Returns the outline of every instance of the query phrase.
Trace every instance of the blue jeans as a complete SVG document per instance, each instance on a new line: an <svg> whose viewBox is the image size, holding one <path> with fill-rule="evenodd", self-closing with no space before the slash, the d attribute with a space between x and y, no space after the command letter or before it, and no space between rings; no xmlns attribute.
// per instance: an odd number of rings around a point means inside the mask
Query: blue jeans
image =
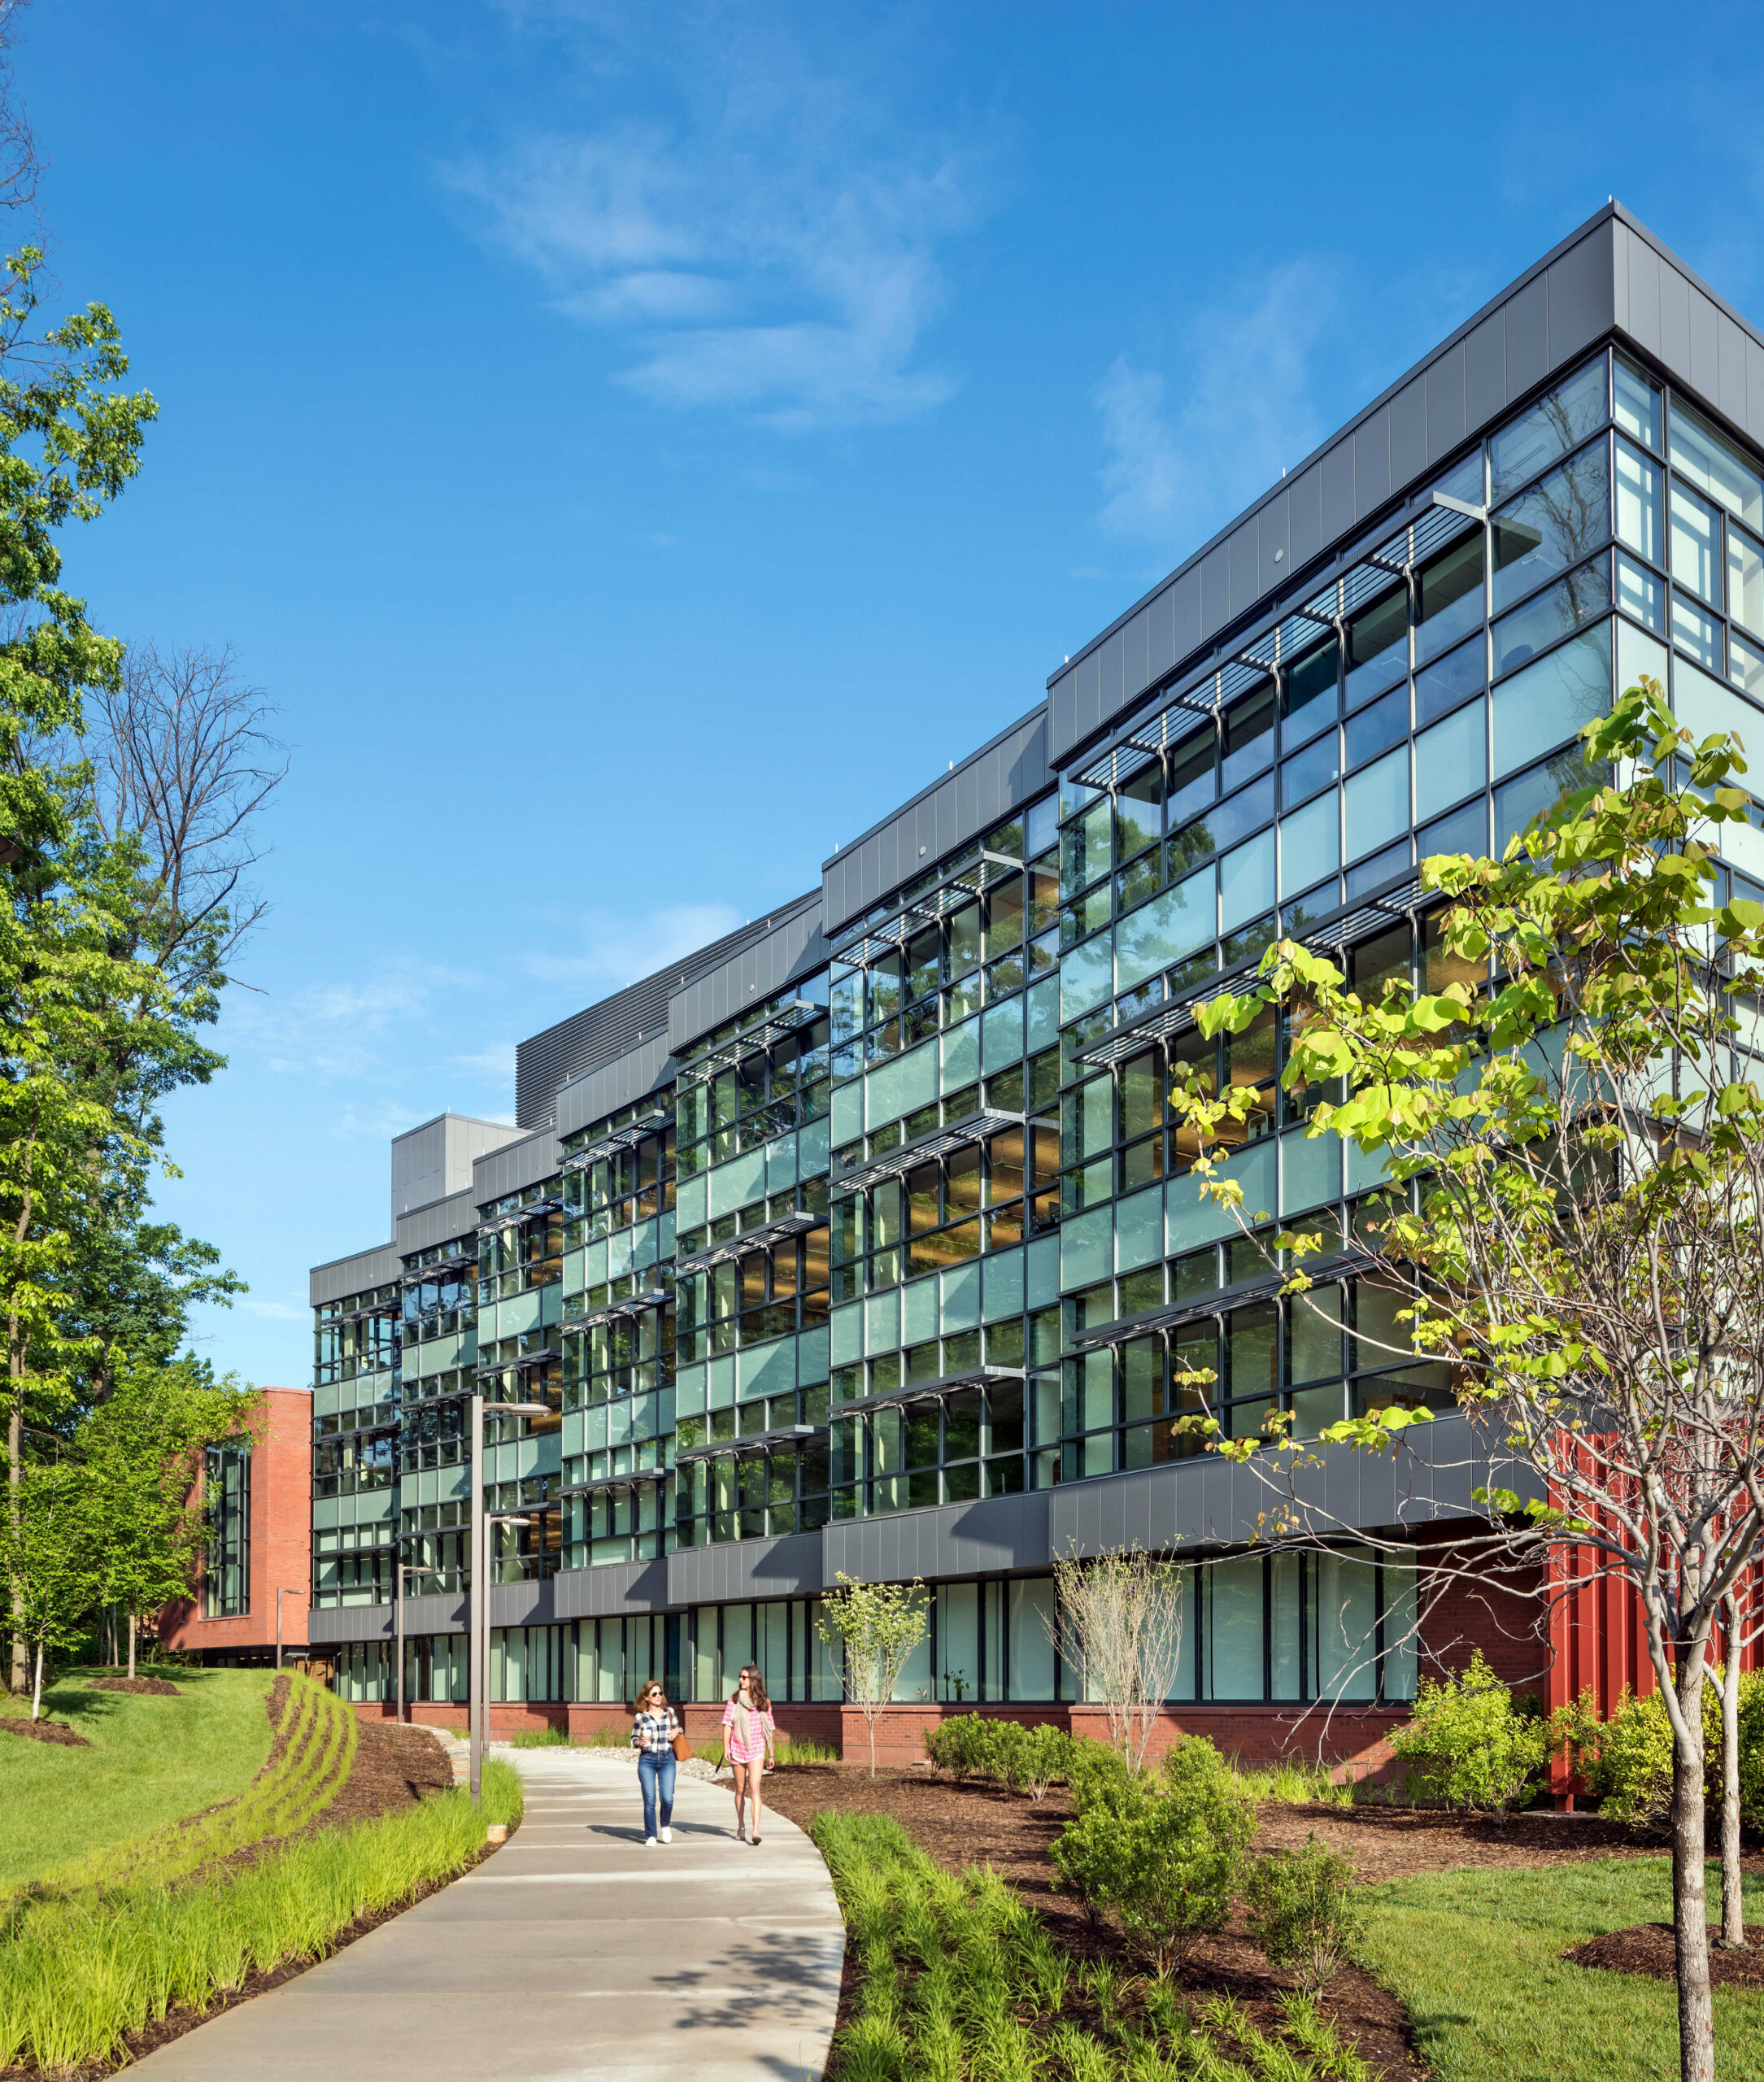
<svg viewBox="0 0 1764 2082"><path fill-rule="evenodd" d="M645 1836L652 1838L657 1835L656 1804L659 1790L661 1827L670 1826L676 1779L676 1759L671 1751L658 1754L645 1751L638 1753L638 1767L644 1811Z"/></svg>

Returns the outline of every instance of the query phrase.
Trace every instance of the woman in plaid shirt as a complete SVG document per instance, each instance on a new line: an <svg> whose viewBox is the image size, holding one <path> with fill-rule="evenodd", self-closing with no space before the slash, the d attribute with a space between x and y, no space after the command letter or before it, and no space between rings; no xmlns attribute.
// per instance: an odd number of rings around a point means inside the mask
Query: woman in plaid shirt
<svg viewBox="0 0 1764 2082"><path fill-rule="evenodd" d="M654 1848L657 1842L657 1799L660 1806L660 1842L671 1845L671 1819L676 1780L676 1759L673 1746L674 1737L683 1731L682 1722L668 1701L664 1688L660 1681L651 1680L637 1697L630 1743L638 1753L638 1769L643 1805L646 1848Z"/></svg>

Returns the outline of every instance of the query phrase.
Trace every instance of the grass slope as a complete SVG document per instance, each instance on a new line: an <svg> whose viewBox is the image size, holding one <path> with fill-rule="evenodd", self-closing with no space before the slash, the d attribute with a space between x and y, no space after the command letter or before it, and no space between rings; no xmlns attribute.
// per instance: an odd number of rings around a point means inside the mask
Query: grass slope
<svg viewBox="0 0 1764 2082"><path fill-rule="evenodd" d="M1578 1967L1561 1959L1563 1950L1596 1934L1670 1918L1670 1865L1665 1858L1615 1860L1509 1871L1455 1871L1381 1885L1367 1963L1405 2002L1422 2050L1444 2082L1601 2082L1677 2074L1676 1992L1672 1984ZM1716 1989L1717 2070L1725 2082L1764 2082L1764 1992ZM1749 1924L1764 1918L1764 1880L1748 1875L1745 1888ZM1718 1905L1718 1866L1710 1870L1710 1901Z"/></svg>
<svg viewBox="0 0 1764 2082"><path fill-rule="evenodd" d="M70 1675L45 1697L45 1710L75 1727L92 1746L84 1750L0 1736L0 1811L7 1819L0 1836L0 1895L89 1854L110 1848L241 1794L265 1763L272 1736L264 1703L272 1672L179 1670L171 1674L183 1696L173 1698L87 1690ZM0 1694L0 1712L16 1711L19 1704Z"/></svg>
<svg viewBox="0 0 1764 2082"><path fill-rule="evenodd" d="M344 1829L321 1832L268 1853L249 1867L216 1872L181 1886L128 1883L94 1897L15 1902L0 1950L0 2068L30 2060L48 2071L119 2058L126 2034L162 2019L172 2008L207 2009L289 1959L322 1959L357 1918L380 1913L466 1868L483 1849L486 1821L517 1822L521 1814L521 1785L511 1766L493 1759L485 1767L481 1812L460 1792L442 1792L412 1808Z"/></svg>

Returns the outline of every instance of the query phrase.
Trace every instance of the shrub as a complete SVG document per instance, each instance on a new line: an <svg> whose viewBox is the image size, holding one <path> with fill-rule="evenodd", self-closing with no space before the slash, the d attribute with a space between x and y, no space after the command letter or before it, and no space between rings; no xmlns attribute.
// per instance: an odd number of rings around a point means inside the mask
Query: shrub
<svg viewBox="0 0 1764 2082"><path fill-rule="evenodd" d="M992 1744L991 1731L995 1724L976 1713L947 1719L925 1732L923 1740L932 1762L938 1769L948 1771L960 1782L985 1770Z"/></svg>
<svg viewBox="0 0 1764 2082"><path fill-rule="evenodd" d="M1273 1966L1291 1967L1299 1988L1309 1995L1320 1991L1358 1948L1365 1931L1365 1917L1355 1887L1352 1863L1318 1844L1313 1833L1300 1851L1278 1850L1251 1863L1243 1888L1248 1932Z"/></svg>
<svg viewBox="0 0 1764 2082"><path fill-rule="evenodd" d="M1660 1832L1670 1825L1674 1740L1663 1700L1657 1691L1639 1698L1626 1688L1612 1716L1602 1723L1596 1718L1590 1692L1557 1716L1553 1726L1557 1740L1566 1744L1571 1765L1604 1813L1637 1829ZM1743 1674L1739 1691L1740 1776L1742 1820L1749 1829L1764 1825L1764 1671ZM1723 1791L1720 1698L1714 1686L1705 1684L1702 1702L1706 1804L1710 1811L1719 1810Z"/></svg>
<svg viewBox="0 0 1764 2082"><path fill-rule="evenodd" d="M1113 1784L1096 1773L1088 1803L1052 1847L1054 1861L1063 1878L1095 1911L1113 1916L1130 1944L1150 1958L1161 1978L1200 1938L1217 1932L1226 1920L1241 1862L1253 1830L1252 1809L1236 1790L1229 1769L1211 1742L1195 1737L1169 1754L1160 1783L1123 1772Z"/></svg>
<svg viewBox="0 0 1764 2082"><path fill-rule="evenodd" d="M1081 1814L1094 1805L1115 1809L1126 1803L1141 1787L1141 1776L1132 1770L1113 1746L1090 1738L1072 1738L1066 1766L1067 1781L1075 1806Z"/></svg>
<svg viewBox="0 0 1764 2082"><path fill-rule="evenodd" d="M1498 1679L1478 1649L1466 1670L1450 1675L1441 1683L1423 1679L1418 1687L1413 1717L1390 1737L1393 1753L1409 1766L1412 1784L1422 1795L1474 1811L1488 1810L1499 1819L1529 1801L1543 1782L1551 1739L1544 1719L1517 1706L1509 1688Z"/></svg>
<svg viewBox="0 0 1764 2082"><path fill-rule="evenodd" d="M1066 1731L1048 1724L1021 1729L1021 1740L1013 1746L1008 1755L1008 1782L1013 1790L1025 1792L1032 1802L1040 1801L1052 1785L1067 1778L1074 1743Z"/></svg>

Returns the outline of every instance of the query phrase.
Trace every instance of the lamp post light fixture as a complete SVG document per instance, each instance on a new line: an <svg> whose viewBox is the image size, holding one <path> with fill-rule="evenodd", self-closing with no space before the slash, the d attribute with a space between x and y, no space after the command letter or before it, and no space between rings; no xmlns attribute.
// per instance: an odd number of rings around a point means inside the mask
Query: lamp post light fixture
<svg viewBox="0 0 1764 2082"><path fill-rule="evenodd" d="M473 1805L481 1805L482 1762L487 1734L487 1681L490 1560L489 1546L490 1514L486 1510L483 1479L484 1419L487 1409L499 1415L549 1417L555 1413L548 1403L522 1402L488 1404L481 1393L470 1397L471 1453L470 1496L471 1558L468 1625L469 1792Z"/></svg>

